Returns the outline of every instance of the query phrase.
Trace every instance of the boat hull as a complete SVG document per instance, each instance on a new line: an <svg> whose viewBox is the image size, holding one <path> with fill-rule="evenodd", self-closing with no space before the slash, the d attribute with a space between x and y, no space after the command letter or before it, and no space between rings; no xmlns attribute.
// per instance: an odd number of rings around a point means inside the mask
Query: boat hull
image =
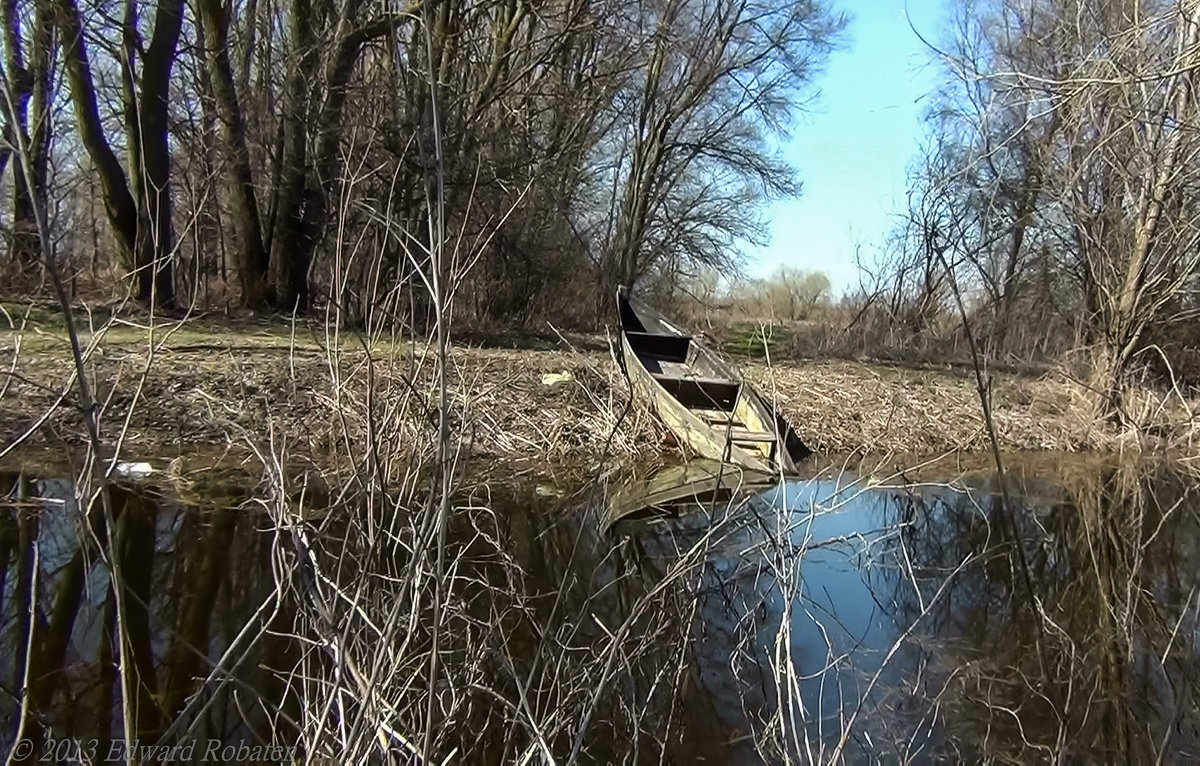
<svg viewBox="0 0 1200 766"><path fill-rule="evenodd" d="M635 396L650 407L681 443L702 458L733 464L752 471L779 474L796 472L797 452L804 454L803 446L791 428L742 377L732 364L687 334L674 323L619 291L617 298L621 321L622 362Z"/></svg>
<svg viewBox="0 0 1200 766"><path fill-rule="evenodd" d="M776 485L778 474L749 470L724 462L702 459L694 459L683 465L671 466L646 477L622 485L613 492L602 521L604 529L611 529L625 523L678 515L699 505L715 510L735 505L741 500Z"/></svg>
<svg viewBox="0 0 1200 766"><path fill-rule="evenodd" d="M755 471L774 472L774 467L771 463L731 442L668 392L643 365L636 362L636 353L623 338L623 351L626 362L626 372L636 397L649 405L665 426L680 442L696 454L711 460L729 462Z"/></svg>

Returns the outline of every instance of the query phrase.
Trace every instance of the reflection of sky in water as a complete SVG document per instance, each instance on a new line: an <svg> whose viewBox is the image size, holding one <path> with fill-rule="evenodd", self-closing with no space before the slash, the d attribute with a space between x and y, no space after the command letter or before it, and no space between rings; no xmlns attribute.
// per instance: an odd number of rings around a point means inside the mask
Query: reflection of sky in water
<svg viewBox="0 0 1200 766"><path fill-rule="evenodd" d="M68 565L78 550L84 523L72 481L65 479L47 479L35 482L34 491L40 506L38 540L39 572L39 605L54 604L58 584L58 573ZM107 595L109 577L107 565L90 549L86 554L88 567L79 610L70 639L71 650L80 658L92 657L96 651L101 630L101 608ZM157 505L155 554L169 556L175 552L176 537L184 516L175 505ZM16 618L10 607L15 607L21 599L16 598L17 577L9 577L4 585L5 623ZM152 637L153 647L157 657L166 650L169 638L164 631L155 631ZM162 591L158 589L152 592L151 612L156 613L161 609ZM16 632L5 630L5 636L14 637Z"/></svg>
<svg viewBox="0 0 1200 766"><path fill-rule="evenodd" d="M130 585L143 586L149 595L146 622L151 660L157 669L158 692L163 696L184 652L206 654L210 663L219 657L271 581L253 517L230 516L228 512L186 508L146 488L113 488L112 500L120 529L126 519L154 517L150 536L129 544L138 546L126 561ZM34 548L23 549L16 537L18 518L37 519L37 598L38 640L45 640L47 629L61 619L70 631L63 655L47 668L56 674L48 709L41 713L60 731L95 732L89 728L101 720L95 708L104 698L101 665L105 615L113 610L108 569L85 528L84 516L69 479L32 480L27 489L32 501L12 507L24 517L14 515L4 534L11 534L0 605L0 674L18 689L21 673L16 664L20 617L28 611L28 599L19 582L21 559L34 556ZM203 725L237 727L234 713L221 713ZM0 695L0 717L15 715L16 697ZM74 570L82 575L77 602L69 585ZM14 730L0 733L0 752L6 752ZM137 586L127 590L126 608L134 607ZM14 482L0 486L0 501L7 493L15 495ZM120 707L112 713L113 734L119 733ZM204 631L198 638L184 634L197 626ZM71 568L78 555L83 565L79 571ZM182 684L192 683L190 677L180 676Z"/></svg>
<svg viewBox="0 0 1200 766"><path fill-rule="evenodd" d="M893 619L901 577L888 544L896 538L899 519L894 495L885 491L863 492L832 481L814 480L775 488L746 503L714 546L705 568L699 615L692 629L699 681L713 698L721 721L734 730L745 730L747 721L769 717L781 696L799 701L789 710L787 727L795 749L835 745L844 719L853 714L870 681L902 630ZM912 650L902 649L879 676L875 692L899 682ZM681 521L680 528L701 535L709 521L705 514ZM798 696L787 691L789 679L800 690ZM790 617L786 630L780 630L786 615ZM782 652L783 641L791 652Z"/></svg>
<svg viewBox="0 0 1200 766"><path fill-rule="evenodd" d="M31 483L30 494L34 497L37 508L27 507L21 512L38 515L38 564L37 589L40 604L52 603L57 585L57 574L69 564L77 549L78 531L84 528L70 480L50 479ZM72 648L81 651L90 645L84 636L93 626L93 614L104 600L104 589L107 585L107 573L97 561L85 582L80 613L72 639ZM3 603L4 650L8 656L16 656L17 612L24 604L24 594L18 592L19 581L15 552L4 582ZM93 629L91 642L96 635Z"/></svg>
<svg viewBox="0 0 1200 766"><path fill-rule="evenodd" d="M730 733L785 733L783 748L802 760L827 760L849 718L857 716L845 754L851 761L876 758L880 752L936 753L949 744L978 746L966 731L991 732L1016 753L1026 734L1046 738L1047 714L1030 707L1012 732L1012 714L987 712L987 687L1016 690L1015 705L1037 667L1031 635L1046 634L1007 552L1012 526L987 477L980 481L866 490L827 480L792 483L766 492L726 514L697 512L659 533L663 558L708 534L712 538L701 583L699 612L692 626L697 677ZM1120 579L1129 554L1121 552L1160 525L1149 509L1141 533L1121 526L1137 506L1128 495L1083 494L1084 504L1067 503L1051 484L1027 481L1020 486L1015 517L1038 596L1061 624L1058 666L1105 690L1104 673L1096 674L1102 596L1096 595L1097 572ZM1129 651L1139 658L1129 670L1139 679L1141 703L1128 711L1138 724L1161 731L1175 704L1155 701L1172 699L1172 687L1146 667L1161 667L1178 678L1185 671L1160 662L1194 583L1194 518L1158 534L1160 548L1137 554L1137 580L1166 607L1165 616L1131 618ZM960 670L971 677L955 701L976 716L965 721L942 707L937 690ZM1074 710L1075 726L1111 730L1086 704ZM1187 621L1176 645L1194 657L1200 643ZM1167 627L1146 634L1146 625ZM1155 574L1165 564L1170 576Z"/></svg>
<svg viewBox="0 0 1200 766"><path fill-rule="evenodd" d="M806 488L786 498L798 524L791 537L795 544L806 546L800 566L800 579L803 587L801 603L793 604L791 654L801 676L811 679L801 685L806 709L818 709L823 719L854 711L850 708L865 690L869 674L873 674L900 631L886 611L893 604L878 599L891 599L898 585L898 569L880 549L880 540L895 530L894 518L889 518L889 496L878 492L858 493L843 501L830 496L838 489L833 483ZM837 670L834 678L823 676L822 670L832 664Z"/></svg>

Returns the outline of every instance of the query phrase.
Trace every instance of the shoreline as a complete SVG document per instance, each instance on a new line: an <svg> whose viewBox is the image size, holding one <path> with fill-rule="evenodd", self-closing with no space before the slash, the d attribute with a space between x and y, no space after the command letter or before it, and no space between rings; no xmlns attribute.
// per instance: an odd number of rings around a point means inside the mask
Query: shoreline
<svg viewBox="0 0 1200 766"><path fill-rule="evenodd" d="M290 454L316 462L342 451L353 451L357 439L384 439L395 451L418 451L436 438L436 397L431 397L433 360L422 344L378 342L373 346L345 338L335 353L325 338L281 327L274 333L197 335L195 330L169 334L152 352L138 330L111 329L87 361L88 374L102 406L102 436L110 443L124 429L123 454L134 456L284 441ZM449 361L451 420L460 453L475 459L591 464L606 455L627 460L653 460L670 451L661 425L637 403L629 404L627 383L599 336L578 336L579 348L541 343L542 348L454 347ZM836 359L764 364L735 358L748 380L779 407L814 453L933 453L990 450L972 373L960 369ZM1140 410L1152 413L1150 436L1119 430L1095 419L1084 388L1053 371L1043 374L995 373L992 377L993 417L1001 449L1010 452L1114 452L1132 449L1190 452L1200 443L1200 428L1179 400L1146 390L1137 393ZM54 404L74 371L64 333L0 331L0 392L0 437L5 447L40 418L46 421L27 442L28 448L84 444L72 387L56 408Z"/></svg>

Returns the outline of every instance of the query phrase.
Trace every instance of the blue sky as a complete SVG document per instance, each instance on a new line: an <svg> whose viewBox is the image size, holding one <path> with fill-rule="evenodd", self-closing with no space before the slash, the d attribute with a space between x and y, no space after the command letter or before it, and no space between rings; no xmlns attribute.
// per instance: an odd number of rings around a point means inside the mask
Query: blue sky
<svg viewBox="0 0 1200 766"><path fill-rule="evenodd" d="M749 275L765 276L782 265L822 271L830 277L835 294L857 286L859 278L852 256L858 242L868 263L894 224L894 215L903 208L906 171L920 144L926 97L935 87L935 70L929 51L911 30L905 14L926 39L937 40L945 24L944 0L856 0L844 0L835 7L846 12L850 19L842 46L833 54L815 84L819 92L793 127L791 138L783 148L784 154L798 169L804 188L800 198L775 202L768 211L772 241L767 247L750 251Z"/></svg>

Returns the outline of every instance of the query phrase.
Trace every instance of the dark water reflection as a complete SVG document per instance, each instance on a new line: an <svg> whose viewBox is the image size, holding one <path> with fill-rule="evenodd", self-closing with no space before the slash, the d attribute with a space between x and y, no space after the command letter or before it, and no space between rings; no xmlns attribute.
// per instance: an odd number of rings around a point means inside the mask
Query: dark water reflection
<svg viewBox="0 0 1200 766"><path fill-rule="evenodd" d="M279 728L277 720L252 704L239 711L237 694L276 687L265 667L287 655L286 642L268 634L272 626L287 625L288 606L279 602L264 610L263 597L272 592L270 538L256 532L263 517L231 508L184 508L149 489L117 485L110 490L118 565L128 585L124 592L125 652L131 667L131 735L144 745L167 739L250 741ZM29 712L22 734L37 743L34 757L58 762L82 760L77 750L55 748L54 742L69 738L85 740L93 762L102 762L125 739L118 667L122 651L116 641L117 603L109 572L112 562L100 553L107 533L100 501L81 513L70 481L0 474L0 536L0 656L6 658L1 669L0 717L9 723L0 739L6 755L17 736L23 688ZM203 683L219 662L227 669Z"/></svg>
<svg viewBox="0 0 1200 766"><path fill-rule="evenodd" d="M850 476L786 485L733 509L709 509L612 539L597 533L593 514L602 497L557 504L519 485L462 501L450 537L462 598L449 619L465 643L444 648L447 675L473 691L448 709L436 746L471 761L506 762L549 751L560 763L575 753L584 762L978 761L1187 762L1200 758L1200 624L1200 521L1193 481L1168 467L1115 464L1072 478L1052 475L1013 481L1014 513L1006 512L988 475L938 484L864 490ZM279 535L265 516L252 510L186 508L141 488L115 491L120 558L129 583L127 653L140 671L135 722L141 739L176 742L193 737L294 745L310 687L288 682L305 642L295 603L273 595L281 564ZM65 481L3 474L0 507L1 717L15 722L25 688L37 732L56 737L122 738L113 589L94 545L80 543L83 518ZM401 545L329 569L349 584L379 579L378 604L401 596L386 590L405 566ZM353 528L335 520L313 530L323 556L363 544ZM401 724L408 714L398 691L392 708ZM34 653L28 685L23 675L27 645ZM0 741L7 753L17 730L14 722ZM33 639L29 639L30 592L35 592ZM403 645L422 645L416 628Z"/></svg>

